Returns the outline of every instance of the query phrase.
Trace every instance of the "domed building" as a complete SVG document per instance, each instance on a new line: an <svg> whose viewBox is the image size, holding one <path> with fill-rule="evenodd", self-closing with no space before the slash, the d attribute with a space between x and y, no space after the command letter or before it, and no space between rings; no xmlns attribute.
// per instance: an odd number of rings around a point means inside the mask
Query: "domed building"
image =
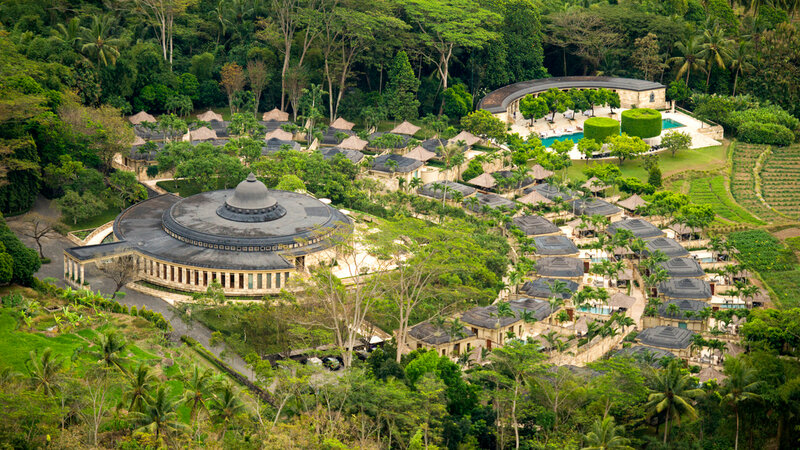
<svg viewBox="0 0 800 450"><path fill-rule="evenodd" d="M228 295L261 295L280 292L293 273L303 272L306 266L335 260L335 245L352 232L352 222L338 210L310 196L293 192L271 190L251 174L234 189L205 192L185 198L170 194L161 195L138 203L123 211L113 222L114 243L69 248L65 250L65 277L83 285L85 264L99 262L131 254L142 279L156 285L189 292L203 292L215 280L219 281Z"/></svg>

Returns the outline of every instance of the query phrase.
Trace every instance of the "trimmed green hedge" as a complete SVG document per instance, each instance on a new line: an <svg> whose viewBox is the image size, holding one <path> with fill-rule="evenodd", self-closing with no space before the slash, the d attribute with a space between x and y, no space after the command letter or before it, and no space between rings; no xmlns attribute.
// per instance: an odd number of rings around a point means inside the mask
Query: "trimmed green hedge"
<svg viewBox="0 0 800 450"><path fill-rule="evenodd" d="M622 132L626 133L631 136L636 136L644 139L654 137L660 135L662 128L662 117L660 112L656 110L647 108L639 108L623 111L621 115L621 126Z"/></svg>
<svg viewBox="0 0 800 450"><path fill-rule="evenodd" d="M738 138L744 142L759 144L765 144L781 146L786 146L791 144L794 140L794 135L791 130L782 125L772 123L744 122L739 126L738 133Z"/></svg>
<svg viewBox="0 0 800 450"><path fill-rule="evenodd" d="M606 138L610 136L620 135L620 123L616 120L610 118L596 117L591 117L584 122L584 137L595 141L601 143L605 142Z"/></svg>

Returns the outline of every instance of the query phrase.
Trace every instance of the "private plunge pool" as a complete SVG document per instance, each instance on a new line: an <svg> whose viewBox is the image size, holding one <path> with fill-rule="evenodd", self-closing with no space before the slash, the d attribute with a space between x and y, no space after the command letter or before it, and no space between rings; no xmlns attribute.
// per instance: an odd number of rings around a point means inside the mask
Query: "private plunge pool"
<svg viewBox="0 0 800 450"><path fill-rule="evenodd" d="M581 312L601 315L610 315L612 311L610 306L583 306L576 309Z"/></svg>
<svg viewBox="0 0 800 450"><path fill-rule="evenodd" d="M546 148L551 147L554 142L559 141L563 141L569 139L573 141L576 145L578 141L584 137L584 133L582 132L575 133L541 139L542 144ZM662 120L662 130L670 129L675 128L683 127L686 126L672 119L667 118Z"/></svg>

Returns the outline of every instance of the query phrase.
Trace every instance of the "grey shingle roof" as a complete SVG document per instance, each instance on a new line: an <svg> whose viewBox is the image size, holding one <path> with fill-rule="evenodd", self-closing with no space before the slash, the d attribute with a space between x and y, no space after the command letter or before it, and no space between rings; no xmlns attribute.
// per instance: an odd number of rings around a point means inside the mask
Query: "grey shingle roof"
<svg viewBox="0 0 800 450"><path fill-rule="evenodd" d="M526 215L513 218L513 224L520 228L520 230L528 236L542 235L560 232L560 229L554 224L552 222L541 216L535 215Z"/></svg>
<svg viewBox="0 0 800 450"><path fill-rule="evenodd" d="M663 252L667 257L677 257L688 256L689 252L679 243L673 239L663 237L659 237L646 242L646 248L645 253L651 253L657 251Z"/></svg>
<svg viewBox="0 0 800 450"><path fill-rule="evenodd" d="M417 160L394 154L388 154L386 155L382 155L375 158L372 163L372 170L384 172L407 173L423 166L422 162ZM386 164L388 160L394 160L398 165L392 171Z"/></svg>
<svg viewBox="0 0 800 450"><path fill-rule="evenodd" d="M675 278L659 283L657 290L666 297L680 299L709 299L712 295L709 283L704 280L693 278Z"/></svg>
<svg viewBox="0 0 800 450"><path fill-rule="evenodd" d="M266 141L265 142L262 148L262 155L266 155L274 153L280 151L283 145L287 145L293 150L300 150L301 146L298 142L289 140L289 141L273 138Z"/></svg>
<svg viewBox="0 0 800 450"><path fill-rule="evenodd" d="M676 358L676 355L666 350L658 348L640 345L637 345L626 348L624 348L616 352L616 356L631 357L635 358L646 353L652 354L654 360L651 366L660 367L660 360L663 358Z"/></svg>
<svg viewBox="0 0 800 450"><path fill-rule="evenodd" d="M332 160L336 155L340 154L351 161L352 163L356 164L363 160L364 156L362 152L355 150L346 149L342 149L337 147L327 147L319 149L319 150L325 160Z"/></svg>
<svg viewBox="0 0 800 450"><path fill-rule="evenodd" d="M691 341L692 337L695 333L687 329L669 326L659 326L643 330L637 337L637 340L641 343L648 346L653 346L662 348L683 349L688 347Z"/></svg>
<svg viewBox="0 0 800 450"><path fill-rule="evenodd" d="M547 301L530 298L524 298L508 302L510 309L514 312L515 316L497 317L497 306L493 305L473 308L462 314L461 320L468 324L490 329L495 329L505 327L521 320L520 317L522 311L530 311L537 320L541 320L549 316L552 312L549 304Z"/></svg>
<svg viewBox="0 0 800 450"><path fill-rule="evenodd" d="M659 266L665 269L670 277L677 278L691 278L704 277L705 273L698 262L692 258L686 257L676 257L660 263Z"/></svg>
<svg viewBox="0 0 800 450"><path fill-rule="evenodd" d="M698 316L686 317L686 311L696 312L701 311L710 305L702 301L683 299L675 299L660 305L658 309L660 315L663 317L688 320L703 320ZM672 304L677 305L680 310L677 314L673 314L668 311L668 307Z"/></svg>
<svg viewBox="0 0 800 450"><path fill-rule="evenodd" d="M531 93L543 92L551 88L563 89L574 88L603 88L615 90L620 89L635 91L643 91L655 89L662 89L666 87L660 83L643 80L613 77L577 76L568 76L564 77L554 77L524 81L505 86L489 93L479 103L478 108L494 113L506 112L508 105L513 101Z"/></svg>
<svg viewBox="0 0 800 450"><path fill-rule="evenodd" d="M560 197L564 202L569 201L573 198L570 192L561 191L557 186L546 183L542 183L530 187L523 190L523 194L527 194L535 190L543 196L553 201L556 197Z"/></svg>
<svg viewBox="0 0 800 450"><path fill-rule="evenodd" d="M586 199L588 200L576 199L571 203L576 215L585 215L590 216L599 215L608 216L616 214L621 211L619 207L611 204L604 200L596 198Z"/></svg>
<svg viewBox="0 0 800 450"><path fill-rule="evenodd" d="M584 268L583 261L577 258L567 257L547 257L539 259L536 263L537 273L542 277L565 278L574 278L583 276L584 272Z"/></svg>
<svg viewBox="0 0 800 450"><path fill-rule="evenodd" d="M539 278L534 280L524 283L520 290L531 297L537 298L548 299L553 296L550 285L556 281L556 279L548 278ZM567 288L572 292L570 293L561 293L557 295L565 300L571 298L573 294L578 290L579 285L573 281L569 280L557 280L564 282Z"/></svg>
<svg viewBox="0 0 800 450"><path fill-rule="evenodd" d="M437 345L450 342L453 342L474 337L475 335L472 331L465 327L462 330L464 337L450 335L450 331L447 327L443 328L440 328L429 322L423 322L414 326L409 329L409 335L417 339L432 345Z"/></svg>
<svg viewBox="0 0 800 450"><path fill-rule="evenodd" d="M578 249L570 239L562 235L558 235L554 236L544 236L534 237L534 240L536 248L536 254L541 255L546 255L551 256L576 254L578 253Z"/></svg>
<svg viewBox="0 0 800 450"><path fill-rule="evenodd" d="M611 223L607 228L607 231L610 235L614 235L618 229L626 229L631 231L635 237L646 239L659 237L664 235L664 232L650 223L642 219L630 219Z"/></svg>
<svg viewBox="0 0 800 450"><path fill-rule="evenodd" d="M343 133L350 137L356 134L353 131L349 130L333 128L334 127L330 127L324 131L322 140L320 144L329 145L337 145L341 142L336 137L336 133Z"/></svg>
<svg viewBox="0 0 800 450"><path fill-rule="evenodd" d="M474 188L451 181L447 181L442 181L438 182L439 185L446 186L448 189L446 194L448 199L453 198L453 190L461 193L463 198L476 192ZM442 188L435 190L433 189L434 183L427 183L417 190L419 194L434 198L441 199L443 194Z"/></svg>
<svg viewBox="0 0 800 450"><path fill-rule="evenodd" d="M479 192L475 194L478 202L472 210L480 211L484 205L485 205L493 209L499 208L514 209L516 204L511 200L505 198L495 194L486 194ZM465 203L465 205L470 206Z"/></svg>

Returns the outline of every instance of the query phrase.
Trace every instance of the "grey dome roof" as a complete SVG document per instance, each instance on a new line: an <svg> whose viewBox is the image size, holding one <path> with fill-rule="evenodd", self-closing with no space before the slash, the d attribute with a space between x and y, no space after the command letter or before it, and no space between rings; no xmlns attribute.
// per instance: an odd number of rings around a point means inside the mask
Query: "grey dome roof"
<svg viewBox="0 0 800 450"><path fill-rule="evenodd" d="M217 211L218 215L226 219L242 222L263 222L277 219L285 215L286 211L275 199L270 193L269 189L251 173L246 179L237 185L232 196L226 198L224 205L220 206Z"/></svg>
<svg viewBox="0 0 800 450"><path fill-rule="evenodd" d="M237 185L232 196L225 201L229 207L245 210L254 210L270 208L276 204L275 199L270 196L268 188L251 173L250 173L246 179Z"/></svg>

